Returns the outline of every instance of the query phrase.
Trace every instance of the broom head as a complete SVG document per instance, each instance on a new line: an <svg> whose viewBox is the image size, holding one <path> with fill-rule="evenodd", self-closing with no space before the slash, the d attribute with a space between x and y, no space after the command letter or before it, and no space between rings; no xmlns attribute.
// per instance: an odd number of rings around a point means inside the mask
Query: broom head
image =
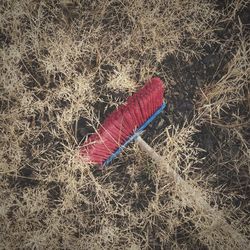
<svg viewBox="0 0 250 250"><path fill-rule="evenodd" d="M140 90L128 98L126 103L120 106L105 119L96 132L89 137L81 147L80 153L87 162L103 165L105 161L110 158L110 156L120 148L140 128L163 104L164 84L157 76L149 80Z"/></svg>

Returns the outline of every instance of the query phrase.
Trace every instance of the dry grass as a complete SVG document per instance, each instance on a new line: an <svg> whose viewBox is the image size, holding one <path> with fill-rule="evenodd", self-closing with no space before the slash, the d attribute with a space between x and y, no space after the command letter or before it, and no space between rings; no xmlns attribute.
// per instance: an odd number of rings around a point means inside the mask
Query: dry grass
<svg viewBox="0 0 250 250"><path fill-rule="evenodd" d="M236 1L220 12L212 1L140 1L63 1L26 1L7 1L1 3L0 18L0 82L1 134L0 171L0 249L177 249L247 249L249 245L249 198L247 194L249 183L249 145L247 131L249 124L249 40L244 31L245 27L239 19L233 26L235 31L227 42L219 40L216 32L222 24L237 19L237 13L246 5L248 1ZM165 128L151 144L182 177L184 181L181 186L171 178L165 168L158 166L134 144L120 156L118 161L105 171L96 173L93 166L88 165L78 157L77 126L72 126L83 116L88 122L88 126L94 128L108 111L121 103L148 78L159 73L158 68L167 56L172 55L187 62L206 54L205 48L222 44L226 51L232 49L232 58L224 68L221 78L199 89L196 113L192 120L179 127L174 125ZM210 150L196 140L203 126L209 126L211 133L219 133L215 147ZM161 76L169 87L169 76L163 72Z"/></svg>

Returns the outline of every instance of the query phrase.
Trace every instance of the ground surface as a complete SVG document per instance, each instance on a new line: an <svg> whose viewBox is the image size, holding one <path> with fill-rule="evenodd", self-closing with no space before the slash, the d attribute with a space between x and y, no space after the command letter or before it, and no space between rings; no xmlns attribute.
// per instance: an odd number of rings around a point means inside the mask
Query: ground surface
<svg viewBox="0 0 250 250"><path fill-rule="evenodd" d="M249 1L243 1L137 1L54 1L11 1L2 3L0 22L1 82L1 142L0 195L2 202L0 206L0 249L248 249L250 228L249 205L250 182L249 155L249 58L250 54L249 33ZM79 147L88 135L94 131L107 115L152 76L159 76L165 83L167 108L146 130L142 137L168 162L163 166L157 166L136 144L132 144L105 170L101 171L78 158ZM184 181L181 185L166 171L169 167L178 172Z"/></svg>

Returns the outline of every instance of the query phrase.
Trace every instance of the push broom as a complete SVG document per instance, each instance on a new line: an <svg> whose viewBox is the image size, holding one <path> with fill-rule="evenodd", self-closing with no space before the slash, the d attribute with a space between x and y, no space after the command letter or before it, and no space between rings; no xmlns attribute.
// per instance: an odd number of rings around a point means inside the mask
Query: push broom
<svg viewBox="0 0 250 250"><path fill-rule="evenodd" d="M82 145L80 153L89 162L103 166L107 166L131 141L136 140L142 148L148 152L153 158L157 156L156 153L153 153L152 149L140 136L141 132L162 112L166 105L163 99L164 89L164 85L160 78L154 77L147 82L144 87L127 99L127 102L119 107L107 117L103 123L96 132L90 136L86 142Z"/></svg>
<svg viewBox="0 0 250 250"><path fill-rule="evenodd" d="M179 189L184 190L184 199L187 199L192 203L201 208L205 214L216 214L224 234L229 235L234 238L237 243L241 245L249 241L229 224L221 213L215 208L210 206L208 202L199 195L197 196L197 190L178 174L168 163L165 159L155 152L155 150L146 143L140 136L141 133L147 126L151 122L162 112L166 105L163 98L164 90L164 83L158 78L156 77L149 80L144 87L130 97L128 99L126 103L118 107L114 112L110 114L96 132L90 136L86 142L81 146L80 154L89 162L103 166L107 166L131 141L136 140L139 145L156 163L167 171L170 178L174 180L178 188Z"/></svg>
<svg viewBox="0 0 250 250"><path fill-rule="evenodd" d="M139 136L145 128L163 111L166 106L164 99L164 85L160 78L154 77L149 80L140 90L127 99L126 103L120 106L105 119L96 132L89 137L82 146L80 152L81 156L83 156L86 161L91 163L100 165L103 167L111 163L114 158L131 142L135 140L139 145L154 161L160 165L166 165L165 159L162 157ZM169 166L167 166L167 170L176 181L182 178Z"/></svg>

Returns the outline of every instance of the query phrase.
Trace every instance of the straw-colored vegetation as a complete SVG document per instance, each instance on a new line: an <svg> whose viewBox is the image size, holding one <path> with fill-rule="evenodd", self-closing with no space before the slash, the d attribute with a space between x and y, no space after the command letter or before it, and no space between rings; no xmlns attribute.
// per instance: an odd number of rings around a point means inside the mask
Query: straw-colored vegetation
<svg viewBox="0 0 250 250"><path fill-rule="evenodd" d="M250 43L239 13L250 3L238 0L226 3L223 9L218 7L214 1L184 0L151 0L57 1L14 0L0 2L0 110L1 114L0 187L0 249L200 249L249 249L249 243L249 133L249 78ZM116 162L103 171L96 171L96 166L87 165L78 155L79 145L88 131L94 130L109 111L120 104L149 78L157 74L165 81L166 91L180 88L189 82L176 83L171 75L163 70L166 57L172 56L188 65L209 53L205 50L214 46L227 57L226 63L212 73L214 77L204 80L203 86L199 87L194 99L195 109L193 117L181 124L176 123L168 126L150 143L167 162L159 167L135 144L126 149ZM169 167L181 176L181 182L172 178L168 171ZM76 122L82 117L87 121L80 129ZM220 34L227 33L227 38L221 38ZM204 127L209 133L204 135ZM213 140L210 144L203 141Z"/></svg>

